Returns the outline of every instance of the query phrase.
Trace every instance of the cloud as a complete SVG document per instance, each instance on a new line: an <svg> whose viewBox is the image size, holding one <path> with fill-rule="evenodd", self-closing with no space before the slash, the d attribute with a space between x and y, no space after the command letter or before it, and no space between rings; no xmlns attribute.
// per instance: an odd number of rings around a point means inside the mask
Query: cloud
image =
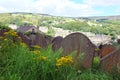
<svg viewBox="0 0 120 80"><path fill-rule="evenodd" d="M1 0L0 2L0 6L4 7L5 8L10 12L21 12L24 11L22 12L29 10L29 8L32 3L32 1L28 0Z"/></svg>
<svg viewBox="0 0 120 80"><path fill-rule="evenodd" d="M90 5L97 6L117 6L118 5L119 7L120 3L120 0L84 0L83 2Z"/></svg>
<svg viewBox="0 0 120 80"><path fill-rule="evenodd" d="M0 7L0 12L7 12L9 11L5 8L1 6Z"/></svg>
<svg viewBox="0 0 120 80"><path fill-rule="evenodd" d="M73 17L82 16L90 16L96 14L100 13L99 12L95 10L90 6L85 4L80 4L72 2L74 1L66 0L39 0L35 2L33 6L34 6L33 9L34 7L34 11L42 13L47 13L52 15L63 16L75 16Z"/></svg>
<svg viewBox="0 0 120 80"><path fill-rule="evenodd" d="M83 3L75 3L74 1L70 0L0 0L0 12L7 12L5 11L14 12L25 12L40 13L53 15L58 16L65 16L74 17L89 16L93 16L102 14L103 12L96 9L94 7L98 5L101 6L108 6L113 5L117 4L115 5L120 5L120 0L84 0Z"/></svg>

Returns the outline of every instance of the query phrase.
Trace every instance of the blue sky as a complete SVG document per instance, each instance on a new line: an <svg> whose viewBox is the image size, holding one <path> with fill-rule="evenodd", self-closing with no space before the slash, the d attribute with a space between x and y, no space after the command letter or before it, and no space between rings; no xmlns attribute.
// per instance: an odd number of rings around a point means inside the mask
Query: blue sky
<svg viewBox="0 0 120 80"><path fill-rule="evenodd" d="M48 14L58 16L77 17L81 17L96 16L103 16L116 15L120 15L120 0L0 0L0 13L13 12L26 12L37 13Z"/></svg>

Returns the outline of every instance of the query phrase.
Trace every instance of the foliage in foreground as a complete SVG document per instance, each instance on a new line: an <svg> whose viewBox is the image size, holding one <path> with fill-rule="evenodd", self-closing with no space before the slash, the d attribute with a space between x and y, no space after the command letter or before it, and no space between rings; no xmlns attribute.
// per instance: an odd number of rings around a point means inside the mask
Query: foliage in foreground
<svg viewBox="0 0 120 80"><path fill-rule="evenodd" d="M49 47L45 49L43 49L36 45L37 46L34 46L32 51L31 52L23 42L22 44L20 37L13 31L11 30L8 32L3 33L6 35L4 37L0 37L0 43L1 41L0 47L1 45L0 54L0 73L0 79L3 78L3 80L41 80L54 80L69 79L71 78L73 73L75 70L72 66L73 61L72 60L72 56L66 56L62 57L60 56L61 50L57 52L53 52L51 48Z"/></svg>
<svg viewBox="0 0 120 80"><path fill-rule="evenodd" d="M17 34L17 33L12 30L11 30L8 32L3 33L6 35L4 37L0 37L0 80L114 80L119 80L119 77L115 77L109 74L102 72L98 70L76 70L72 64L73 64L72 57L71 55L65 56L61 56L61 50L55 52L49 47L45 49L43 49L39 46L35 45L30 51L24 43L22 43L21 39Z"/></svg>

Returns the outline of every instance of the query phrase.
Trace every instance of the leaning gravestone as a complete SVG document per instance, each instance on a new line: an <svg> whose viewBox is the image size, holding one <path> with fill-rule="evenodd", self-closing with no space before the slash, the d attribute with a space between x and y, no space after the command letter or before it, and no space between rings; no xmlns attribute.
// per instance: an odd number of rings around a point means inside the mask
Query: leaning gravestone
<svg viewBox="0 0 120 80"><path fill-rule="evenodd" d="M114 71L119 71L120 73L120 48L117 48L117 49L111 52L107 55L102 58L101 57L100 64L101 68L105 71L111 72Z"/></svg>
<svg viewBox="0 0 120 80"><path fill-rule="evenodd" d="M63 37L59 36L55 37L52 41L52 48L55 52L56 51L61 47L61 43L63 39Z"/></svg>
<svg viewBox="0 0 120 80"><path fill-rule="evenodd" d="M87 38L89 37L87 37L81 33L73 33L69 35L64 38L61 44L61 46L63 50L63 55L67 55L75 51L76 51L76 55L74 60L76 64L76 62L79 64L78 66L86 68L90 68L92 66L92 62L94 54L94 52L95 48L96 48L94 44L92 44L90 40ZM81 54L84 53L83 59L81 60L80 63L76 61L78 61L79 61L79 55Z"/></svg>

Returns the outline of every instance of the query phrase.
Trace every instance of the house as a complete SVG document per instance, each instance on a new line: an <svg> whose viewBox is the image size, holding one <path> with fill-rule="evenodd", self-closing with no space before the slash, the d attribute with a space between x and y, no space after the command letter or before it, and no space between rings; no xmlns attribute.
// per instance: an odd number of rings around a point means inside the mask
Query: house
<svg viewBox="0 0 120 80"><path fill-rule="evenodd" d="M38 28L34 26L29 25L27 26L22 26L16 29L18 32L27 33L28 32L32 32L34 29L34 32L42 33Z"/></svg>

